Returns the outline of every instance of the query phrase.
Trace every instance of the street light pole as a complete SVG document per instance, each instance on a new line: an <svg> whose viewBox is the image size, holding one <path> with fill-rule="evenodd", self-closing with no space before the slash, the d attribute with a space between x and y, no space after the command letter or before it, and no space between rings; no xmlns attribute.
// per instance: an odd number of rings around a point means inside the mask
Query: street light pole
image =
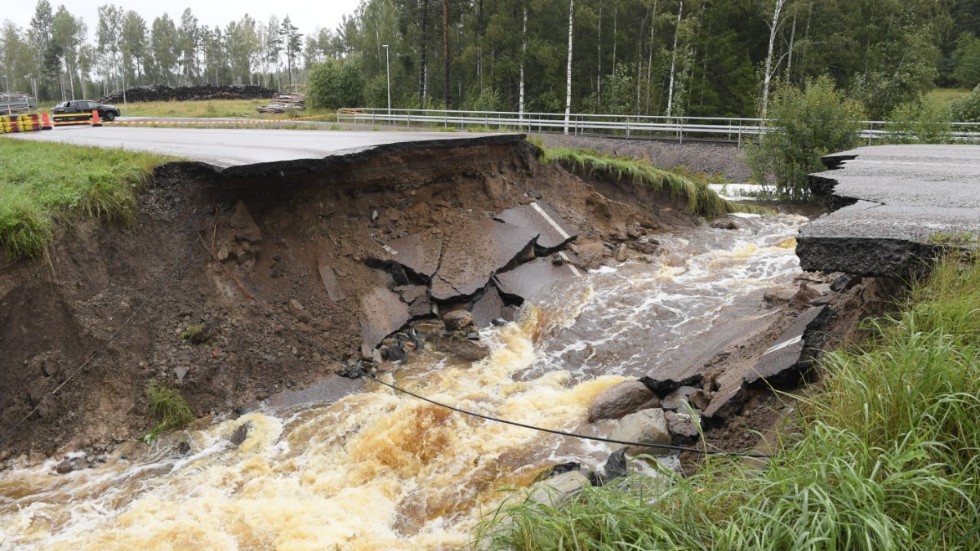
<svg viewBox="0 0 980 551"><path fill-rule="evenodd" d="M389 45L385 44L383 46L386 51L386 68L387 88L388 110L388 116L391 117L391 92L390 75L389 52Z"/></svg>
<svg viewBox="0 0 980 551"><path fill-rule="evenodd" d="M31 75L25 75L24 78L26 79L30 79L32 87L33 95L35 102L35 109L37 106L37 95L36 82L35 78ZM28 113L30 113L30 106L28 100Z"/></svg>

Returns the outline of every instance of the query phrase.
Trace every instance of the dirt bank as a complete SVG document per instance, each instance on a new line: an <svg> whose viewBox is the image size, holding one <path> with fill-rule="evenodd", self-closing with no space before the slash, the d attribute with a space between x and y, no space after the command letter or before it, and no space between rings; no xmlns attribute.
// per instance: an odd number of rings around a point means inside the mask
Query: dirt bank
<svg viewBox="0 0 980 551"><path fill-rule="evenodd" d="M383 257L390 242L413 235L450 236L461 226L492 218L505 209L538 201L546 202L579 234L578 243L595 253L582 264L600 263L613 254L609 242L630 240L637 232L662 231L693 221L674 212L668 218L649 208L652 196L632 206L606 196L560 167L539 165L534 148L524 142L490 141L472 144L382 148L322 163L302 163L219 173L197 164L174 164L159 169L153 182L142 192L138 220L130 228L83 222L66 229L42 261L0 259L0 427L4 433L37 409L0 447L0 458L31 451L46 455L67 448L99 448L144 434L151 428L144 386L153 378L180 388L197 416L233 411L287 389L300 388L340 370L343 362L361 359L363 296L391 286L390 275L368 266L367 259Z"/></svg>
<svg viewBox="0 0 980 551"><path fill-rule="evenodd" d="M726 182L748 182L751 177L751 172L746 163L744 148L739 148L734 144L694 142L682 144L662 141L570 136L554 134L541 134L541 138L545 147L562 147L591 150L610 155L642 159L664 168L686 167L689 171L715 176L723 176Z"/></svg>

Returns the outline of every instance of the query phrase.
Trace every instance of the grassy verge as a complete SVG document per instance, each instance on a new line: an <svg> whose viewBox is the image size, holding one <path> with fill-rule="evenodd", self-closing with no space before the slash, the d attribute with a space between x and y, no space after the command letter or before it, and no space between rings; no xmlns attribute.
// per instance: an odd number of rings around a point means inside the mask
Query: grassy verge
<svg viewBox="0 0 980 551"><path fill-rule="evenodd" d="M120 150L75 146L2 138L0 142L0 246L10 257L37 256L54 239L56 225L80 217L108 220L131 221L136 211L136 191L150 176L154 167L167 161L166 157Z"/></svg>
<svg viewBox="0 0 980 551"><path fill-rule="evenodd" d="M195 417L183 396L177 389L173 388L158 380L154 379L148 382L146 391L150 407L150 413L155 423L151 432L144 436L143 441L147 443L152 443L160 433L170 430L183 428L195 419Z"/></svg>
<svg viewBox="0 0 980 551"><path fill-rule="evenodd" d="M971 90L964 88L936 88L925 94L925 100L935 102L944 107L949 107L954 101L970 95Z"/></svg>
<svg viewBox="0 0 980 551"><path fill-rule="evenodd" d="M756 212L755 207L733 203L722 198L709 188L705 182L700 182L670 171L658 168L647 162L633 159L623 159L591 152L561 148L544 150L543 162L558 162L577 170L599 177L605 177L631 181L636 184L649 186L656 190L667 192L672 196L685 198L689 210L696 215L708 217L716 217L735 212Z"/></svg>
<svg viewBox="0 0 980 551"><path fill-rule="evenodd" d="M126 105L117 105L123 112L123 116L170 117L214 118L237 118L246 117L252 119L267 119L274 120L321 115L328 118L335 115L335 111L305 109L300 111L292 111L285 113L257 113L256 108L269 104L272 100L203 100L199 101L166 101L130 103Z"/></svg>
<svg viewBox="0 0 980 551"><path fill-rule="evenodd" d="M481 533L493 535L489 549L812 549L873 550L896 549L977 549L980 542L980 422L980 259L975 258L965 265L950 259L941 264L928 281L917 286L899 314L873 322L874 338L859 347L830 354L823 363L825 385L808 403L799 433L788 438L763 472L729 460L711 460L700 473L687 479L676 478L671 489L657 493L649 482L636 478L614 486L587 489L578 499L557 507L526 503L505 510L511 521L484 525Z"/></svg>

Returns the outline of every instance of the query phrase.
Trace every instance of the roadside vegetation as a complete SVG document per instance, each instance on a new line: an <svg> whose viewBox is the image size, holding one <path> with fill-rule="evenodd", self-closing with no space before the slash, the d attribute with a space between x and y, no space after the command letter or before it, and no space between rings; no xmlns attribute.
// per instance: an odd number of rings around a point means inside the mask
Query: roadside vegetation
<svg viewBox="0 0 980 551"><path fill-rule="evenodd" d="M681 197L686 199L689 211L696 215L712 218L735 212L743 212L754 209L747 205L740 205L726 200L710 189L705 181L697 181L687 176L659 168L645 161L613 157L589 151L583 151L563 148L545 149L541 161L545 163L557 162L575 170L599 177L606 177L633 182L638 185L646 185L658 191L664 191L675 197Z"/></svg>
<svg viewBox="0 0 980 551"><path fill-rule="evenodd" d="M148 382L146 390L147 397L149 401L150 413L155 424L151 431L142 438L145 443L152 443L162 432L183 428L196 418L180 391L158 380L154 379Z"/></svg>
<svg viewBox="0 0 980 551"><path fill-rule="evenodd" d="M212 118L241 118L277 120L318 115L326 117L333 115L333 111L318 109L295 110L284 113L257 113L256 108L269 104L269 99L257 100L226 100L178 101L140 102L124 105L116 104L122 111L123 116Z"/></svg>
<svg viewBox="0 0 980 551"><path fill-rule="evenodd" d="M57 226L77 219L92 218L104 221L130 222L136 214L136 191L147 181L155 167L170 159L164 156L120 150L77 146L12 139L0 139L0 247L10 257L38 256L54 240Z"/></svg>
<svg viewBox="0 0 980 551"><path fill-rule="evenodd" d="M917 284L898 313L867 324L872 336L863 344L829 354L821 363L822 382L804 402L794 430L782 437L781 448L762 471L735 458L707 460L700 472L686 479L664 471L670 486L638 475L600 488L587 488L574 498L554 506L530 502L506 507L481 527L485 548L529 550L591 549L596 550L626 549L785 550L976 549L980 535L980 433L980 308L980 256L964 263L952 257L942 262L927 281Z"/></svg>

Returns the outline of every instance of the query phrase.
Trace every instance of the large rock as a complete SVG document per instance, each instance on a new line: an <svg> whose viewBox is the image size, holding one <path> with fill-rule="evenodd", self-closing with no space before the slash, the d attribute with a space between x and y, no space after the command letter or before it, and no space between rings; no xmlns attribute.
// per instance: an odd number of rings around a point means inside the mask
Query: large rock
<svg viewBox="0 0 980 551"><path fill-rule="evenodd" d="M588 417L589 422L594 422L603 419L619 419L626 415L648 408L660 407L660 399L642 382L634 380L625 382L612 386L598 395L589 408Z"/></svg>
<svg viewBox="0 0 980 551"><path fill-rule="evenodd" d="M661 407L666 410L671 410L686 411L687 408L685 404L689 404L694 408L698 410L703 410L709 405L710 399L706 393L701 389L688 386L684 386L677 389L663 399Z"/></svg>
<svg viewBox="0 0 980 551"><path fill-rule="evenodd" d="M535 485L527 499L529 500L547 505L558 505L579 491L584 487L591 485L588 477L579 470L574 470L557 475Z"/></svg>
<svg viewBox="0 0 980 551"><path fill-rule="evenodd" d="M614 440L666 446L671 444L671 438L663 410L656 408L642 410L624 417L620 420L609 438ZM662 456L667 454L669 450L659 447L634 446L626 446L626 452L633 455L642 454Z"/></svg>

